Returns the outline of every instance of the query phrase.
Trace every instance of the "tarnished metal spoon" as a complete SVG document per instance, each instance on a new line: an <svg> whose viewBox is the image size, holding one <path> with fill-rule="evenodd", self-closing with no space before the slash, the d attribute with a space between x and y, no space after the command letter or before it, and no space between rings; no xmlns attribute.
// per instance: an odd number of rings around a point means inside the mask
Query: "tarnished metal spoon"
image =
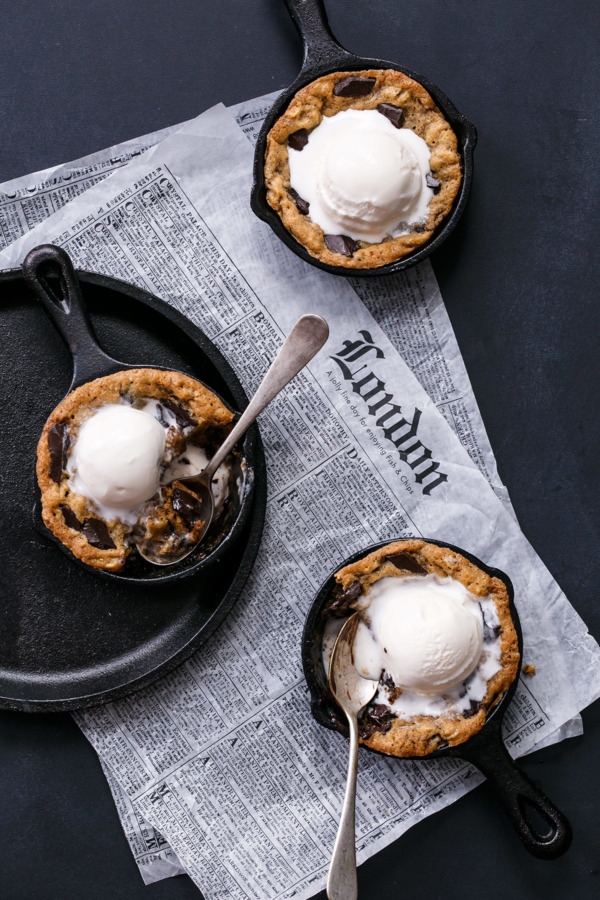
<svg viewBox="0 0 600 900"><path fill-rule="evenodd" d="M329 686L334 697L348 718L350 743L347 782L342 812L327 881L327 895L330 900L357 900L357 883L355 837L355 807L358 760L358 714L373 698L377 692L378 682L361 676L355 668L352 649L360 619L360 613L354 613L344 624L338 635L332 654L329 671Z"/></svg>
<svg viewBox="0 0 600 900"><path fill-rule="evenodd" d="M307 364L326 342L329 332L327 322L318 315L310 314L301 317L294 326L279 351L246 409L224 442L199 474L177 479L174 483L182 485L194 494L200 505L198 518L203 524L194 543L184 545L180 550L163 554L159 553L161 543L138 540L136 544L138 552L146 561L155 565L168 566L177 563L194 551L206 533L212 521L215 507L212 484L214 474L235 445L262 411Z"/></svg>

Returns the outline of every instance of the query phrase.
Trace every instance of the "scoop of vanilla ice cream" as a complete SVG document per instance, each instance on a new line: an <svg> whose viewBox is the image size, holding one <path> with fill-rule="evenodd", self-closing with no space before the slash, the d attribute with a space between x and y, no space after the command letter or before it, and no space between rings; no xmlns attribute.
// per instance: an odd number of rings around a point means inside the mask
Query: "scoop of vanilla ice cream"
<svg viewBox="0 0 600 900"><path fill-rule="evenodd" d="M378 680L383 670L390 674L396 686L415 693L438 696L457 688L477 667L483 648L483 628L481 611L478 604L461 583L450 577L443 579L430 575L411 577L384 577L370 586L367 596L369 604L366 614L368 622L360 622L353 647L355 666L362 676Z"/></svg>
<svg viewBox="0 0 600 900"><path fill-rule="evenodd" d="M291 187L309 204L309 217L328 234L345 234L357 240L378 242L387 236L402 232L409 224L424 221L433 192L425 182L430 169L430 153L426 142L409 128L395 128L389 120L375 110L354 110L350 109L322 119L321 123L310 133L308 142L301 151L288 148Z"/></svg>
<svg viewBox="0 0 600 900"><path fill-rule="evenodd" d="M76 489L102 506L118 510L134 507L150 499L159 490L160 466L165 454L165 428L150 414L123 404L108 404L102 407L85 422L80 430L71 457L70 468L76 479Z"/></svg>

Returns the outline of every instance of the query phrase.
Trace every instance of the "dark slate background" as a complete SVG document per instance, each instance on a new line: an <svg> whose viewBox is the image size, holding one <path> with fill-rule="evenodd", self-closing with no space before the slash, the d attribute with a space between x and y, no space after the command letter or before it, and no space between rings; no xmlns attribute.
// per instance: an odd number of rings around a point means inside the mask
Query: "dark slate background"
<svg viewBox="0 0 600 900"><path fill-rule="evenodd" d="M342 43L361 54L394 60L436 82L477 125L476 173L471 202L462 223L433 262L498 462L524 531L595 636L600 639L599 493L598 264L598 97L599 91L598 8L586 0L422 0L410 5L381 0L327 0L331 26ZM286 86L299 69L302 48L281 0L54 0L50 2L2 3L2 51L0 55L0 182L192 117L218 101L230 104ZM31 716L2 713L0 717L0 897L4 900L193 900L201 895L186 876L144 888L131 857L96 757L68 715ZM549 864L526 855L486 786L419 825L359 870L360 897L369 900L386 894L449 900L567 898L590 900L600 895L600 828L598 823L600 704L584 712L585 735L526 758L524 768L568 814L574 826L574 845L565 858Z"/></svg>

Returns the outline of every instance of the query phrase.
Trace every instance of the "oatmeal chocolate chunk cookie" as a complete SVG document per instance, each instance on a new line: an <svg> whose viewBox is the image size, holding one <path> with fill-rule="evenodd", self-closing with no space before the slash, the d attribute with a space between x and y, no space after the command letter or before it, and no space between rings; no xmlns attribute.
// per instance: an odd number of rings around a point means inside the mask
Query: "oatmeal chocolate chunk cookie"
<svg viewBox="0 0 600 900"><path fill-rule="evenodd" d="M509 599L505 583L492 577L455 551L419 540L405 540L388 545L341 569L335 576L337 587L326 611L330 616L343 616L366 606L366 593L371 585L382 578L391 576L399 578L432 575L455 578L476 598L492 598L497 619L497 624L488 624L483 616L484 641L499 641L500 669L488 680L486 694L481 702L472 701L464 712L446 712L440 715L414 715L403 720L395 715L388 704L372 703L363 713L360 723L360 741L368 747L398 757L424 756L438 749L463 743L482 728L489 711L497 705L517 676L520 661L517 636L510 612ZM379 685L385 687L390 705L402 694L384 671Z"/></svg>
<svg viewBox="0 0 600 900"><path fill-rule="evenodd" d="M177 494L174 487L161 489L158 496L148 502L136 527L118 520L105 521L92 501L74 491L67 468L69 458L83 424L104 405L124 403L140 409L148 400L154 400L169 413L161 423L166 429L165 465L185 449L186 443L212 448L221 442L233 418L233 414L216 395L194 379L177 372L141 368L118 372L85 384L68 395L55 409L45 424L37 449L37 477L41 492L43 521L48 528L78 558L90 566L114 572L121 570L133 548L132 536L134 527L138 528L140 535L161 531L179 536L194 530L189 504ZM179 502L169 502L174 495Z"/></svg>
<svg viewBox="0 0 600 900"><path fill-rule="evenodd" d="M395 70L369 70L354 73L338 72L319 78L298 92L283 115L269 132L265 157L265 175L268 202L281 218L287 230L316 258L327 264L352 268L376 268L400 259L419 248L431 238L436 228L449 213L460 186L462 175L456 137L451 127L426 90L411 78ZM352 240L343 236L326 236L321 227L311 221L308 207L290 186L288 146L301 151L310 138L310 133L324 118L348 109L363 110L376 109L389 119L396 128L409 128L425 141L430 151L431 174L427 183L434 190L426 222L415 227L410 233L388 238L379 244Z"/></svg>

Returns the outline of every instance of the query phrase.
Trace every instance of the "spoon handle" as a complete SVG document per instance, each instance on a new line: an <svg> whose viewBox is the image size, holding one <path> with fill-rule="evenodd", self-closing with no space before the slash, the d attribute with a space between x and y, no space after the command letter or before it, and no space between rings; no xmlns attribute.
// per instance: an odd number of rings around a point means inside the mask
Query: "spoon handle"
<svg viewBox="0 0 600 900"><path fill-rule="evenodd" d="M350 739L349 759L346 790L342 812L327 881L327 897L331 900L357 900L357 882L355 836L355 809L358 757L358 727L356 715L346 713L349 725Z"/></svg>
<svg viewBox="0 0 600 900"><path fill-rule="evenodd" d="M236 443L263 410L288 383L295 377L323 346L329 334L328 324L318 315L310 314L301 317L296 323L283 344L246 409L223 444L210 460L203 473L207 478L211 477Z"/></svg>

